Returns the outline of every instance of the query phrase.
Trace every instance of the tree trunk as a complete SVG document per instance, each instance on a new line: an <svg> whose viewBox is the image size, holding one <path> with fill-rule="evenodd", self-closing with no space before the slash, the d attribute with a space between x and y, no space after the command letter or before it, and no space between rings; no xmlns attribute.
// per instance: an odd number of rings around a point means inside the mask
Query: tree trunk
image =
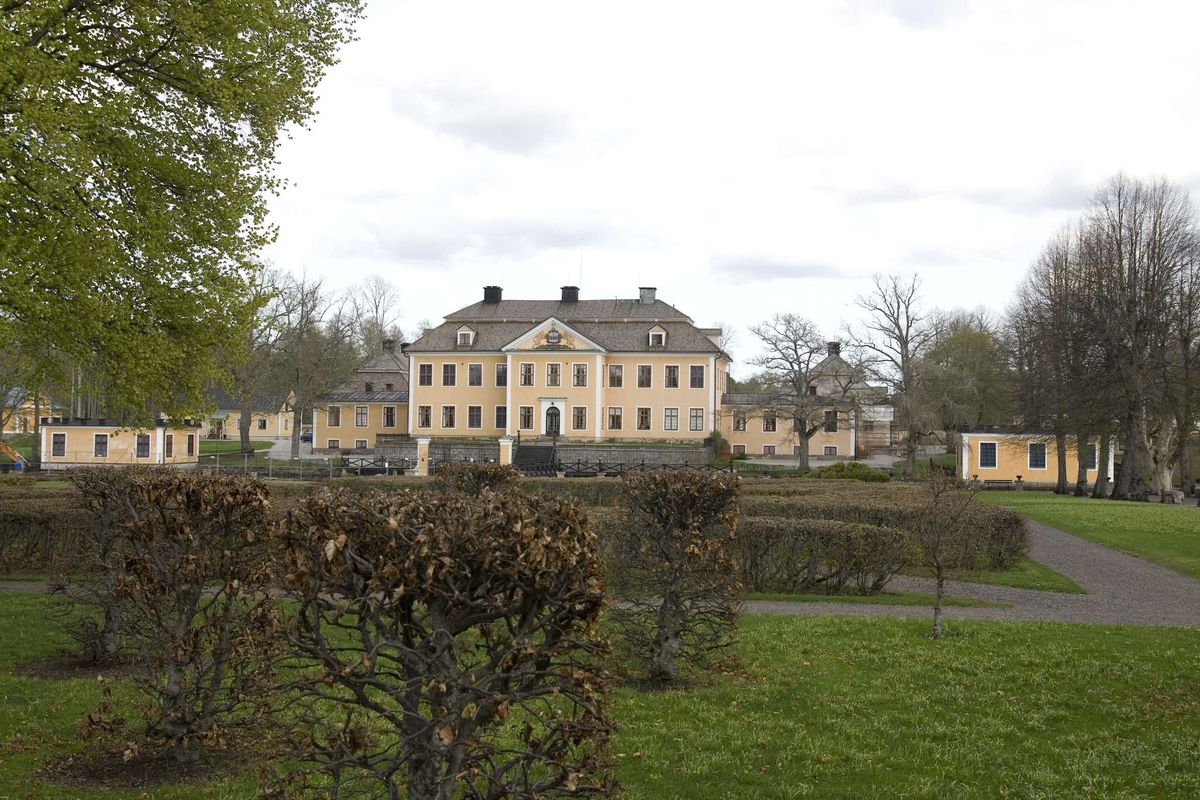
<svg viewBox="0 0 1200 800"><path fill-rule="evenodd" d="M1077 473L1074 497L1087 497L1087 483L1088 479L1087 456L1092 447L1090 440L1090 434L1086 432L1079 432L1076 436ZM1097 470L1099 469L1098 454L1097 455Z"/></svg>
<svg viewBox="0 0 1200 800"><path fill-rule="evenodd" d="M1190 457L1190 442L1188 437L1185 437L1181 440L1178 460L1181 478L1181 488L1186 496L1193 496L1195 479L1192 473L1192 461Z"/></svg>
<svg viewBox="0 0 1200 800"><path fill-rule="evenodd" d="M1100 437L1097 470L1097 478L1093 488L1092 497L1096 499L1102 499L1107 496L1109 487L1109 464L1112 442L1111 437L1103 433Z"/></svg>
<svg viewBox="0 0 1200 800"><path fill-rule="evenodd" d="M678 671L677 658L682 645L681 634L683 611L681 600L672 592L667 592L659 606L657 632L650 664L648 678L653 684L668 685L676 682Z"/></svg>
<svg viewBox="0 0 1200 800"><path fill-rule="evenodd" d="M1055 437L1055 442L1057 462L1057 472L1055 494L1064 495L1068 493L1067 457L1068 453L1065 433L1061 432L1056 432Z"/></svg>
<svg viewBox="0 0 1200 800"><path fill-rule="evenodd" d="M250 427L252 420L252 411L248 409L242 409L240 412L240 443L242 452L246 454L253 454L254 450L251 444Z"/></svg>
<svg viewBox="0 0 1200 800"><path fill-rule="evenodd" d="M1162 421L1157 430L1145 436L1145 447L1151 472L1151 492L1158 494L1161 503L1174 503L1173 478L1175 457L1177 453L1176 440L1177 425L1173 416L1171 419Z"/></svg>
<svg viewBox="0 0 1200 800"><path fill-rule="evenodd" d="M293 408L292 415L293 416L291 438L291 458L296 459L300 458L300 439L302 424L302 411L298 404L297 406ZM316 443L314 438L313 446L315 447Z"/></svg>
<svg viewBox="0 0 1200 800"><path fill-rule="evenodd" d="M110 663L119 661L120 657L121 628L122 620L121 607L119 602L110 600L104 609L104 621L98 644L97 660L103 663Z"/></svg>
<svg viewBox="0 0 1200 800"><path fill-rule="evenodd" d="M810 467L810 461L809 444L811 436L803 432L799 433L800 443L798 458L798 467L802 470L808 470Z"/></svg>
<svg viewBox="0 0 1200 800"><path fill-rule="evenodd" d="M936 583L932 639L939 640L942 638L942 626L941 622L942 612L942 604L944 591L945 571L941 566L938 566L936 572Z"/></svg>
<svg viewBox="0 0 1200 800"><path fill-rule="evenodd" d="M910 429L906 438L906 443L905 462L904 466L903 477L908 478L912 478L914 474L916 456L919 445L919 437Z"/></svg>
<svg viewBox="0 0 1200 800"><path fill-rule="evenodd" d="M1144 476L1145 465L1143 455L1145 446L1144 424L1135 413L1125 423L1123 440L1125 444L1125 452L1115 480L1111 497L1115 500L1146 501L1148 497Z"/></svg>

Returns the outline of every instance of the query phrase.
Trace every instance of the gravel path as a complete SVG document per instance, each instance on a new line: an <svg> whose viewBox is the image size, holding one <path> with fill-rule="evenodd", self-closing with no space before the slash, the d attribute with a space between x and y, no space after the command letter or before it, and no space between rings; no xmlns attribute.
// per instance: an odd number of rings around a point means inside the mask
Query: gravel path
<svg viewBox="0 0 1200 800"><path fill-rule="evenodd" d="M947 595L1011 604L1010 608L945 607L946 618L993 620L1048 621L1150 625L1200 626L1200 580L1030 520L1031 557L1070 578L1089 592L1085 596L981 584L947 582ZM919 606L883 606L836 603L794 603L770 601L746 601L743 612L803 615L867 615L929 617L930 609ZM889 584L889 588L912 591L933 592L933 579L899 576Z"/></svg>

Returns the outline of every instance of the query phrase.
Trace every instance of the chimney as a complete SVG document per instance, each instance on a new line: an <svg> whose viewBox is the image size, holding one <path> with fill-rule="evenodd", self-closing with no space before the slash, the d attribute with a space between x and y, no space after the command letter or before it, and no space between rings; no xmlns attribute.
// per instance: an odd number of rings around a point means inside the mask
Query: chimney
<svg viewBox="0 0 1200 800"><path fill-rule="evenodd" d="M565 286L561 287L562 293L561 302L566 303L575 303L579 301L579 288L575 286Z"/></svg>
<svg viewBox="0 0 1200 800"><path fill-rule="evenodd" d="M656 287L639 287L639 302L642 304L653 304L656 299Z"/></svg>
<svg viewBox="0 0 1200 800"><path fill-rule="evenodd" d="M484 303L491 304L496 304L501 302L502 296L502 288L498 286L484 286Z"/></svg>
<svg viewBox="0 0 1200 800"><path fill-rule="evenodd" d="M396 340L393 338L383 338L382 343L384 352L391 354L395 353L396 347Z"/></svg>
<svg viewBox="0 0 1200 800"><path fill-rule="evenodd" d="M832 357L840 355L840 342L835 341L827 343L828 351L828 355Z"/></svg>

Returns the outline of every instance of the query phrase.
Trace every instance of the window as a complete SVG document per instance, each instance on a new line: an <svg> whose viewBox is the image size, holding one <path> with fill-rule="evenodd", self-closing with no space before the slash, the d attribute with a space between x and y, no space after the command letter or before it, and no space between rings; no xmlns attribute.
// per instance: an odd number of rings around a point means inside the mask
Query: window
<svg viewBox="0 0 1200 800"><path fill-rule="evenodd" d="M745 444L735 444L731 446L731 454L734 456L745 456Z"/></svg>
<svg viewBox="0 0 1200 800"><path fill-rule="evenodd" d="M679 388L679 367L676 365L669 365L665 367L664 374L664 386L667 388Z"/></svg>
<svg viewBox="0 0 1200 800"><path fill-rule="evenodd" d="M1089 471L1096 470L1097 468L1098 457L1097 453L1098 445L1091 445L1086 447L1085 454L1085 469Z"/></svg>
<svg viewBox="0 0 1200 800"><path fill-rule="evenodd" d="M520 363L520 385L530 387L534 386L534 363Z"/></svg>
<svg viewBox="0 0 1200 800"><path fill-rule="evenodd" d="M432 386L433 368L433 364L420 364L418 367L418 386Z"/></svg>
<svg viewBox="0 0 1200 800"><path fill-rule="evenodd" d="M577 363L573 365L573 387L587 387L587 374L588 372L586 363Z"/></svg>
<svg viewBox="0 0 1200 800"><path fill-rule="evenodd" d="M94 434L94 458L107 458L108 454L108 446L109 438L108 434Z"/></svg>
<svg viewBox="0 0 1200 800"><path fill-rule="evenodd" d="M838 430L838 412L835 410L826 410L824 413L824 431L830 433L836 433Z"/></svg>
<svg viewBox="0 0 1200 800"><path fill-rule="evenodd" d="M264 417L257 420L257 430L267 430L267 421Z"/></svg>
<svg viewBox="0 0 1200 800"><path fill-rule="evenodd" d="M825 456L834 456L838 455L838 450L837 446L830 446L826 445L823 450Z"/></svg>
<svg viewBox="0 0 1200 800"><path fill-rule="evenodd" d="M507 387L507 363L497 363L495 366L495 387Z"/></svg>
<svg viewBox="0 0 1200 800"><path fill-rule="evenodd" d="M456 424L456 406L442 406L442 428L454 428Z"/></svg>
<svg viewBox="0 0 1200 800"><path fill-rule="evenodd" d="M452 363L443 364L442 386L456 386L456 364Z"/></svg>
<svg viewBox="0 0 1200 800"><path fill-rule="evenodd" d="M196 452L196 438L195 434L188 434L187 439L187 456L190 457L195 456Z"/></svg>
<svg viewBox="0 0 1200 800"><path fill-rule="evenodd" d="M587 430L587 406L574 406L572 409L572 430Z"/></svg>
<svg viewBox="0 0 1200 800"><path fill-rule="evenodd" d="M652 365L638 365L637 370L637 384L638 388L651 388L652 384Z"/></svg>
<svg viewBox="0 0 1200 800"><path fill-rule="evenodd" d="M678 408L664 408L664 430L669 431L677 431L679 424L679 412Z"/></svg>
<svg viewBox="0 0 1200 800"><path fill-rule="evenodd" d="M368 441L365 439L356 439L354 447L356 449L368 449Z"/></svg>
<svg viewBox="0 0 1200 800"><path fill-rule="evenodd" d="M150 436L147 434L138 434L136 437L136 458L149 458L150 454Z"/></svg>
<svg viewBox="0 0 1200 800"><path fill-rule="evenodd" d="M701 365L695 365L690 367L690 388L695 389L702 389L705 385L705 368Z"/></svg>
<svg viewBox="0 0 1200 800"><path fill-rule="evenodd" d="M389 392L394 391L394 384L390 383L386 383L385 386L385 390Z"/></svg>
<svg viewBox="0 0 1200 800"><path fill-rule="evenodd" d="M174 458L173 447L173 434L165 434L164 443L164 458Z"/></svg>
<svg viewBox="0 0 1200 800"><path fill-rule="evenodd" d="M561 385L561 364L555 362L546 364L546 387L557 387Z"/></svg>
<svg viewBox="0 0 1200 800"><path fill-rule="evenodd" d="M862 423L864 432L869 433L874 431L874 421L867 420Z"/></svg>
<svg viewBox="0 0 1200 800"><path fill-rule="evenodd" d="M639 407L637 410L637 430L642 431L651 431L651 409L647 407Z"/></svg>
<svg viewBox="0 0 1200 800"><path fill-rule="evenodd" d="M793 445L793 455L798 457L802 455L802 445Z"/></svg>
<svg viewBox="0 0 1200 800"><path fill-rule="evenodd" d="M327 442L327 449L340 449L340 439L328 439Z"/></svg>
<svg viewBox="0 0 1200 800"><path fill-rule="evenodd" d="M689 431L704 431L704 415L705 413L703 408L692 408L689 412Z"/></svg>
<svg viewBox="0 0 1200 800"><path fill-rule="evenodd" d="M242 429L242 421L240 415L235 421L235 429L239 431Z"/></svg>
<svg viewBox="0 0 1200 800"><path fill-rule="evenodd" d="M482 406L468 406L468 428L482 428Z"/></svg>
<svg viewBox="0 0 1200 800"><path fill-rule="evenodd" d="M327 425L330 427L340 427L341 411L341 406L337 405L332 405L328 407L327 414Z"/></svg>
<svg viewBox="0 0 1200 800"><path fill-rule="evenodd" d="M608 411L608 430L622 430L622 419L623 409L620 407L610 407Z"/></svg>
<svg viewBox="0 0 1200 800"><path fill-rule="evenodd" d="M808 394L811 396L816 396L818 392L817 390L817 386L814 384L808 386Z"/></svg>
<svg viewBox="0 0 1200 800"><path fill-rule="evenodd" d="M776 447L773 445L764 445L762 449L762 455L776 455Z"/></svg>
<svg viewBox="0 0 1200 800"><path fill-rule="evenodd" d="M661 347L665 346L665 333L661 332L650 332L649 337L649 345L652 347Z"/></svg>
<svg viewBox="0 0 1200 800"><path fill-rule="evenodd" d="M764 411L762 421L762 430L765 432L775 432L777 429L777 419L775 411Z"/></svg>
<svg viewBox="0 0 1200 800"><path fill-rule="evenodd" d="M364 382L364 392L374 392L373 383L369 382Z"/></svg>
<svg viewBox="0 0 1200 800"><path fill-rule="evenodd" d="M745 431L747 428L747 416L745 412L735 411L733 417L733 430L738 431Z"/></svg>
<svg viewBox="0 0 1200 800"><path fill-rule="evenodd" d="M985 469L993 469L997 468L997 442L979 442L979 467Z"/></svg>
<svg viewBox="0 0 1200 800"><path fill-rule="evenodd" d="M52 446L51 455L55 457L65 457L66 433L54 433L52 436Z"/></svg>
<svg viewBox="0 0 1200 800"><path fill-rule="evenodd" d="M623 365L609 365L609 388L623 388Z"/></svg>
<svg viewBox="0 0 1200 800"><path fill-rule="evenodd" d="M532 430L534 423L534 408L531 406L521 406L519 410L519 428L523 430Z"/></svg>
<svg viewBox="0 0 1200 800"><path fill-rule="evenodd" d="M458 346L470 346L472 342L472 331L458 331Z"/></svg>
<svg viewBox="0 0 1200 800"><path fill-rule="evenodd" d="M290 421L286 416L283 420L283 429L288 432L290 425Z"/></svg>
<svg viewBox="0 0 1200 800"><path fill-rule="evenodd" d="M495 406L495 425L496 429L507 430L507 406Z"/></svg>
<svg viewBox="0 0 1200 800"><path fill-rule="evenodd" d="M355 427L367 427L369 423L369 406L361 405L355 407Z"/></svg>
<svg viewBox="0 0 1200 800"><path fill-rule="evenodd" d="M1031 442L1028 446L1028 467L1032 470L1039 470L1047 468L1047 448L1045 443L1041 442Z"/></svg>
<svg viewBox="0 0 1200 800"><path fill-rule="evenodd" d="M468 364L468 386L482 386L482 373L483 371L482 364Z"/></svg>
<svg viewBox="0 0 1200 800"><path fill-rule="evenodd" d="M432 410L430 405L423 405L417 407L417 428L430 428L432 425Z"/></svg>
<svg viewBox="0 0 1200 800"><path fill-rule="evenodd" d="M383 406L383 427L388 428L396 427L396 406Z"/></svg>

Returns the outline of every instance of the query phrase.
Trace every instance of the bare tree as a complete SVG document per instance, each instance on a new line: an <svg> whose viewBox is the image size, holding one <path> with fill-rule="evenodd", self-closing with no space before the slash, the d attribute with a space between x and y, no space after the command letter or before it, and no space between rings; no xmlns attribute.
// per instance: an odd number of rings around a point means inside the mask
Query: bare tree
<svg viewBox="0 0 1200 800"><path fill-rule="evenodd" d="M942 610L945 582L948 570L974 567L983 549L983 536L972 520L970 512L978 486L973 483L966 483L934 471L926 485L926 504L914 521L913 534L924 565L933 573L936 583L932 637L936 640L942 638Z"/></svg>
<svg viewBox="0 0 1200 800"><path fill-rule="evenodd" d="M399 325L399 303L400 293L397 287L379 275L372 275L353 287L350 294L357 324L356 337L358 349L363 357L368 359L384 353L384 341L390 338L396 340L403 338Z"/></svg>
<svg viewBox="0 0 1200 800"><path fill-rule="evenodd" d="M929 397L929 388L922 370L922 359L937 337L933 317L922 307L919 280L916 275L906 279L898 275L876 275L873 279L873 291L857 297L855 302L866 318L856 326L848 326L846 331L849 342L862 355L862 363L877 379L891 386L897 423L906 432L904 477L912 477L917 452L922 441L937 432L939 425L937 402Z"/></svg>

